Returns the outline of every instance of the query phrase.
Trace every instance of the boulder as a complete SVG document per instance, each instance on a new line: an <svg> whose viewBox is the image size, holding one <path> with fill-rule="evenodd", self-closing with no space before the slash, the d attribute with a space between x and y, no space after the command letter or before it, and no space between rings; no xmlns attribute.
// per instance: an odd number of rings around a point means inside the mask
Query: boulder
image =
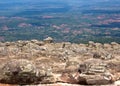
<svg viewBox="0 0 120 86"><path fill-rule="evenodd" d="M93 41L89 41L88 45L90 45L88 46L92 48L95 47L95 43Z"/></svg>
<svg viewBox="0 0 120 86"><path fill-rule="evenodd" d="M114 58L114 54L107 52L103 50L101 51L93 52L93 58L105 60L109 60Z"/></svg>
<svg viewBox="0 0 120 86"><path fill-rule="evenodd" d="M111 84L113 82L112 78L113 80L113 75L109 72L108 65L106 63L99 59L91 59L86 61L81 64L80 63L79 70L78 72L82 73L80 75L80 77L85 78L87 84L90 85L100 85Z"/></svg>
<svg viewBox="0 0 120 86"><path fill-rule="evenodd" d="M93 54L93 58L97 58L100 59L101 57L100 53L96 52Z"/></svg>
<svg viewBox="0 0 120 86"><path fill-rule="evenodd" d="M85 77L86 79L87 84L92 85L102 85L111 84L111 82L112 84L111 79L104 77L106 76L94 75L88 75Z"/></svg>
<svg viewBox="0 0 120 86"><path fill-rule="evenodd" d="M28 42L29 44L29 41L22 41L20 40L16 42L16 46L19 47L17 48L25 46Z"/></svg>
<svg viewBox="0 0 120 86"><path fill-rule="evenodd" d="M44 42L47 43L52 43L53 42L53 38L49 37L48 37L44 39Z"/></svg>
<svg viewBox="0 0 120 86"><path fill-rule="evenodd" d="M112 48L111 44L106 44L108 43L104 44L103 45L104 49L111 50L112 50Z"/></svg>
<svg viewBox="0 0 120 86"><path fill-rule="evenodd" d="M3 74L3 77L0 81L4 83L19 84L27 84L34 83L37 79L39 77L39 73L36 68L33 62L23 59L18 59L20 60L15 59L13 60L9 60L11 61L6 62L2 68L3 72L2 70Z"/></svg>
<svg viewBox="0 0 120 86"><path fill-rule="evenodd" d="M103 48L103 45L100 43L95 43L96 48L98 49Z"/></svg>
<svg viewBox="0 0 120 86"><path fill-rule="evenodd" d="M119 44L115 42L111 42L112 48L115 49L120 49L120 48Z"/></svg>
<svg viewBox="0 0 120 86"><path fill-rule="evenodd" d="M106 65L102 60L98 59L89 59L85 61L83 61L83 62L79 64L79 68L78 69L80 72L85 74L88 73L92 72L97 73L97 71L103 71L101 70L106 69Z"/></svg>
<svg viewBox="0 0 120 86"><path fill-rule="evenodd" d="M5 44L6 46L10 46L11 44L11 42L6 42Z"/></svg>

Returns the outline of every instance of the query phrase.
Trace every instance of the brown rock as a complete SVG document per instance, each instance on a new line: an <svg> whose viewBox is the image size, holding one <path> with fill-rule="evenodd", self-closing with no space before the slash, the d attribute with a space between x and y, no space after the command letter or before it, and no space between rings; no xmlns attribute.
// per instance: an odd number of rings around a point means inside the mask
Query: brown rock
<svg viewBox="0 0 120 86"><path fill-rule="evenodd" d="M86 76L82 76L85 78L88 85L102 85L111 84L111 82L112 84L111 79L104 77L106 76L96 75L84 75Z"/></svg>
<svg viewBox="0 0 120 86"><path fill-rule="evenodd" d="M71 74L67 73L63 73L60 78L61 80L61 82L74 84L79 83L77 81Z"/></svg>
<svg viewBox="0 0 120 86"><path fill-rule="evenodd" d="M100 53L96 52L93 54L93 58L99 58L100 60L101 56Z"/></svg>

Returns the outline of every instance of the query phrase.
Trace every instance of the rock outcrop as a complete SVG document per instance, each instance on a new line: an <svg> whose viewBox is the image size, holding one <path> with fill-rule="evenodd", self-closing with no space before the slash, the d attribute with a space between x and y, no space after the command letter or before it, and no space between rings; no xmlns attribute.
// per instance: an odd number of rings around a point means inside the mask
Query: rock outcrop
<svg viewBox="0 0 120 86"><path fill-rule="evenodd" d="M22 84L46 84L57 83L57 82L73 84L84 85L104 85L108 84L108 85L116 83L118 84L118 82L120 79L120 44L115 42L110 43L112 44L107 44L95 43L91 41L87 44L78 44L66 42L58 43L54 43L52 38L48 37L43 41L34 40L28 41L7 42L4 43L0 42L0 64L1 62L0 69L0 81L1 83Z"/></svg>
<svg viewBox="0 0 120 86"><path fill-rule="evenodd" d="M25 84L32 83L37 80L37 79L39 75L39 73L36 68L35 65L31 62L27 60L23 59L18 59L20 60L15 59L14 60L10 60L4 64L2 68L3 76L1 80L1 82L5 83L18 84Z"/></svg>

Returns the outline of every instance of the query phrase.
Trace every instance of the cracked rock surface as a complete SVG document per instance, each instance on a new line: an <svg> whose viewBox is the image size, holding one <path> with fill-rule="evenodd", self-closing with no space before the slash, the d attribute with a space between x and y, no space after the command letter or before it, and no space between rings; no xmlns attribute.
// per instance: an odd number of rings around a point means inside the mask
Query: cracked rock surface
<svg viewBox="0 0 120 86"><path fill-rule="evenodd" d="M28 41L5 42L0 42L0 64L1 62L0 69L0 83L9 84L14 84L18 85L22 84L27 85L41 85L53 86L51 85L49 84L56 84L59 82L64 84L55 85L54 86L68 86L64 83L71 84L73 84L70 86L87 85L113 85L117 83L118 85L120 78L120 44L115 42L108 44L95 43L91 41L87 44L78 44L66 42L58 43L54 43L52 38L48 38L43 41L34 40Z"/></svg>

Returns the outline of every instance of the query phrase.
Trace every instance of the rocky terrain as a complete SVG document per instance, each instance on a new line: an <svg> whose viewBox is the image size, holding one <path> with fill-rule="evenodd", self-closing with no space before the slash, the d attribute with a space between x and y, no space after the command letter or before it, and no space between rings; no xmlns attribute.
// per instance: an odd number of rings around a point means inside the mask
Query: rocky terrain
<svg viewBox="0 0 120 86"><path fill-rule="evenodd" d="M120 44L115 42L113 42L109 44L93 43L95 42L91 41L87 44L78 44L66 42L56 43L54 41L50 36L42 41L35 40L27 41L6 42L0 42L0 64L1 62L0 69L0 86L13 86L13 83L15 86L18 85L25 85L30 86L28 85L49 86L71 86L90 85L101 85L116 86L120 85Z"/></svg>

